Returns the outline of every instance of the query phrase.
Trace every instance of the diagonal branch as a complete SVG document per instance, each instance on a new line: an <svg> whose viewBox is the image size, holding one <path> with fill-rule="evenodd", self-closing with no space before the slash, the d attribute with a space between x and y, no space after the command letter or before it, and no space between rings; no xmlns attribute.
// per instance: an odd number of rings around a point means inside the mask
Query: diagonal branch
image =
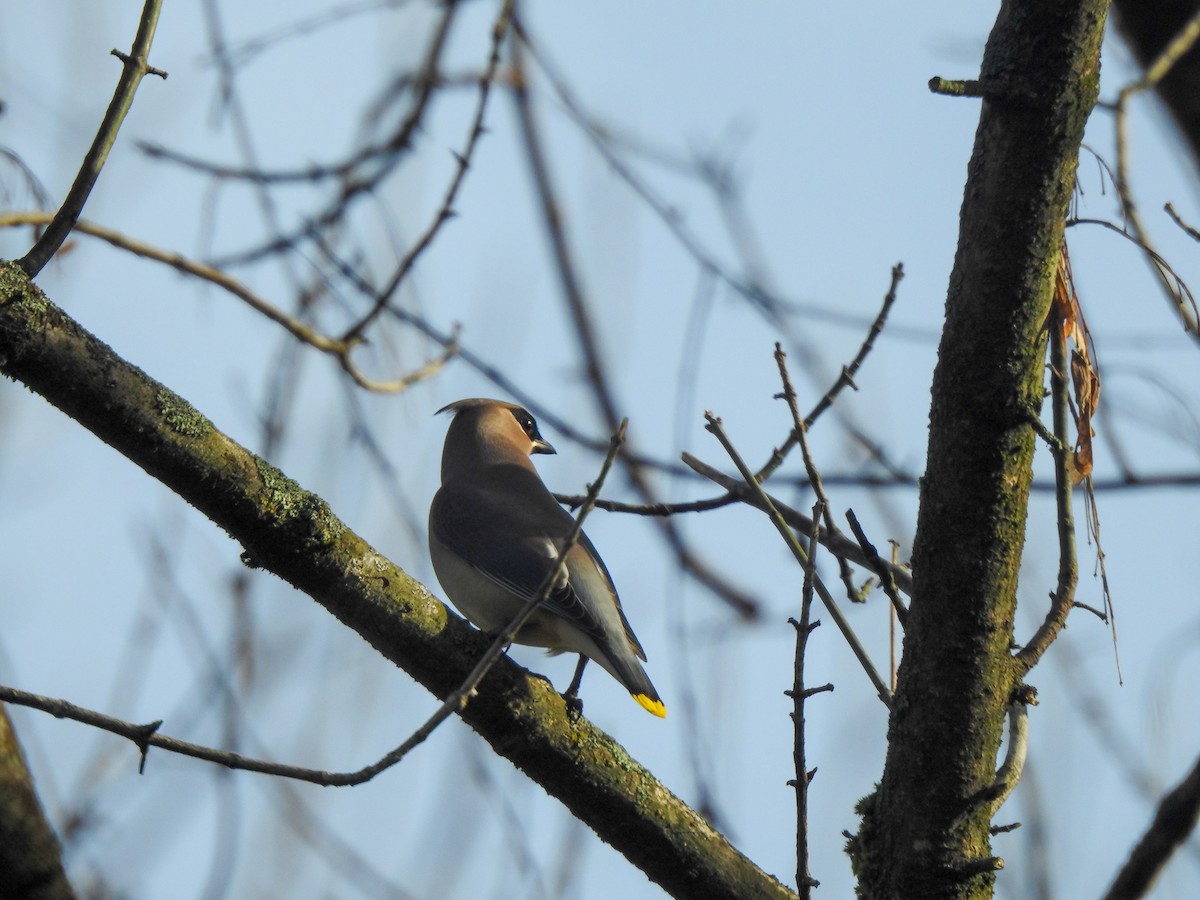
<svg viewBox="0 0 1200 900"><path fill-rule="evenodd" d="M589 488L588 499L575 517L575 525L559 550L559 564L546 576L537 592L503 632L496 637L462 684L449 694L435 713L406 740L374 763L350 772L333 772L251 758L235 752L216 749L160 734L162 720L140 725L78 706L67 701L43 696L0 685L0 701L39 709L58 718L68 718L128 739L138 746L141 756L139 772L143 771L149 748L154 747L222 765L228 768L255 772L328 786L344 787L363 784L399 762L432 734L434 730L452 714L461 711L476 694L478 686L512 641L523 624L550 593L564 564L562 560L579 539L583 521L591 510L622 441L625 424L623 420L620 432L614 436L597 481Z"/></svg>
<svg viewBox="0 0 1200 900"><path fill-rule="evenodd" d="M326 503L223 434L187 401L127 363L48 300L14 263L0 266L0 372L25 384L185 499L241 543L246 564L271 571L313 598L436 696L443 699L461 683L487 647L485 639L334 516ZM610 738L585 720L572 723L557 692L503 658L481 683L479 693L459 716L489 744L565 805L576 816L671 894L720 898L790 897L788 890L749 861L697 813L672 794Z"/></svg>
<svg viewBox="0 0 1200 900"><path fill-rule="evenodd" d="M1153 821L1125 864L1105 896L1105 900L1127 900L1145 896L1169 859L1195 829L1200 819L1200 760L1198 760L1185 779L1162 799Z"/></svg>
<svg viewBox="0 0 1200 900"><path fill-rule="evenodd" d="M693 470L726 490L736 499L767 512L772 506L791 528L806 533L812 529L812 521L810 517L785 503L759 486L755 490L747 482L731 477L686 452L681 455L682 461ZM833 553L866 568L874 568L878 564L859 545L848 539L839 531L832 534L822 527L818 533L818 541ZM912 575L908 568L879 559L878 565L882 565L901 591L911 596L912 590Z"/></svg>
<svg viewBox="0 0 1200 900"><path fill-rule="evenodd" d="M778 512L755 479L754 475L733 446L724 431L720 419L706 412L707 428L719 440L750 488L759 495L759 501L802 569L808 565L808 556L788 524ZM887 706L890 702L891 693L879 675L854 631L820 578L814 574L813 580L814 588L828 612L875 688L878 696Z"/></svg>

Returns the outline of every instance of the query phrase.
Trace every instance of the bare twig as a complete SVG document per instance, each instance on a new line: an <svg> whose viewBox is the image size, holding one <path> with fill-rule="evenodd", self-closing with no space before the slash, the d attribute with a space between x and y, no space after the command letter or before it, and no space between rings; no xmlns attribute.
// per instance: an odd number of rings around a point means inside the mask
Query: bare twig
<svg viewBox="0 0 1200 900"><path fill-rule="evenodd" d="M1057 583L1046 618L1030 640L1015 656L1025 673L1034 667L1064 627L1073 604L1078 575L1072 500L1072 480L1070 472L1069 403L1069 383L1066 339L1061 328L1052 323L1049 329L1050 353L1050 373L1053 431L1050 447L1054 460L1059 550L1059 565Z"/></svg>
<svg viewBox="0 0 1200 900"><path fill-rule="evenodd" d="M122 74L98 131L69 192L50 225L31 249L18 263L31 278L36 276L62 245L74 227L107 159L121 125L132 104L134 96L142 78L149 73L165 78L167 74L149 66L147 61L163 0L146 0L130 54L112 51L123 63Z"/></svg>
<svg viewBox="0 0 1200 900"><path fill-rule="evenodd" d="M125 250L137 256L163 263L183 273L210 282L242 300L254 310L282 327L299 340L323 352L336 354L342 351L343 343L320 333L282 310L221 269L190 259L179 253L169 251L87 220L78 220L76 227L77 231L100 239L115 247ZM0 214L0 228L24 225L41 225L52 219L54 214L40 211Z"/></svg>
<svg viewBox="0 0 1200 900"><path fill-rule="evenodd" d="M1107 576L1106 557L1101 544L1099 511L1094 489L1090 476L1084 480L1085 498L1085 515L1088 533L1095 546L1095 560L1093 576L1098 573L1100 578L1104 612L1100 617L1109 627L1114 655L1114 663L1119 684L1123 684L1123 676L1121 670L1115 609L1110 586Z"/></svg>
<svg viewBox="0 0 1200 900"><path fill-rule="evenodd" d="M858 389L853 379L874 346L875 340L882 331L897 297L897 288L904 274L902 263L898 263L892 268L890 285L879 311L872 323L862 344L850 364L844 366L838 378L803 420L804 428L811 428L822 413L831 406L839 393L846 387ZM774 451L771 458L757 473L757 479L760 483L767 480L775 472L798 442L798 432L794 430L782 446Z"/></svg>
<svg viewBox="0 0 1200 900"><path fill-rule="evenodd" d="M897 298L897 289L904 276L903 262L898 262L892 267L890 284L878 313L873 321L863 342L851 363L843 368L839 378L804 419L805 428L810 428L821 414L832 405L838 394L847 386L858 390L853 379L874 346L885 325L891 309Z"/></svg>
<svg viewBox="0 0 1200 900"><path fill-rule="evenodd" d="M1178 227L1194 240L1200 241L1200 231L1185 222L1175 209L1172 203L1168 202L1164 205L1164 210L1175 223Z"/></svg>
<svg viewBox="0 0 1200 900"><path fill-rule="evenodd" d="M1037 704L1037 690L1026 684L1018 688L1008 706L1007 714L1009 722L1008 743L1004 761L997 771L990 801L989 820L996 813L1015 789L1021 778L1028 753L1028 707Z"/></svg>
<svg viewBox="0 0 1200 900"><path fill-rule="evenodd" d="M809 517L759 488L755 490L745 482L734 479L688 453L681 456L683 462L693 470L734 494L738 500L748 503L764 511L768 511L768 506L775 509L790 527L805 533L813 527ZM835 554L843 556L858 565L870 567L870 560L860 547L840 533L831 536L825 529L819 531L819 542ZM900 590L909 595L912 591L912 577L910 572L902 566L885 563ZM759 499L764 496L766 501Z"/></svg>
<svg viewBox="0 0 1200 900"><path fill-rule="evenodd" d="M479 140L485 132L483 121L501 55L501 48L507 35L513 12L514 0L506 0L493 26L491 49L485 71L479 82L479 98L464 149L455 155L457 166L438 211L426 229L397 266L386 286L378 292L374 307L344 334L343 340L353 341L361 337L364 330L379 316L419 257L430 245L444 223L453 216L453 205L464 181Z"/></svg>
<svg viewBox="0 0 1200 900"><path fill-rule="evenodd" d="M881 558L872 542L870 541L852 509L847 509L846 516L851 528L866 558L866 563L878 577L882 588L890 601L896 617L902 626L906 623L907 610L899 596L894 573L898 567L895 562L889 564Z"/></svg>
<svg viewBox="0 0 1200 900"><path fill-rule="evenodd" d="M786 354L777 341L774 355L784 391L775 397L785 399L793 421L793 430L789 438L798 442L810 484L819 501L819 507L822 512L826 531L831 535L840 534L834 523L820 474L812 457L807 440L807 425L800 417L796 394L786 365ZM851 602L858 602L861 598L860 593L853 583L853 575L845 558L835 554L841 578ZM843 369L843 377L850 383L848 377Z"/></svg>
<svg viewBox="0 0 1200 900"><path fill-rule="evenodd" d="M939 76L933 76L928 82L928 86L931 92L947 96L953 96L979 98L984 96L982 81L969 79L961 80L946 79Z"/></svg>
<svg viewBox="0 0 1200 900"><path fill-rule="evenodd" d="M1197 301L1190 287L1171 265L1145 238L1141 233L1131 231L1105 219L1081 218L1071 218L1066 222L1067 227L1078 225L1098 225L1115 233L1137 246L1150 261L1161 278L1166 279L1166 287L1172 298L1186 309L1190 307L1193 312L1197 306Z"/></svg>
<svg viewBox="0 0 1200 900"><path fill-rule="evenodd" d="M210 265L192 260L176 252L168 251L86 220L77 220L75 231L96 237L140 257L164 263L181 272L212 283L243 301L257 312L281 326L299 341L334 357L354 382L365 389L381 393L398 393L416 383L432 376L459 352L458 338L459 328L455 327L438 355L413 371L394 379L378 380L367 377L352 360L352 353L361 341L357 338L337 339L323 334L278 307L223 270ZM0 213L0 228L24 225L40 225L52 221L54 215L48 212Z"/></svg>
<svg viewBox="0 0 1200 900"><path fill-rule="evenodd" d="M799 564L803 567L807 564L808 555L787 523L777 510L724 432L720 419L706 411L706 429L716 436L745 480L747 486L757 494L761 505L783 538ZM891 693L883 682L851 627L818 575L814 577L814 588L876 690L879 697L885 705L890 705Z"/></svg>
<svg viewBox="0 0 1200 900"><path fill-rule="evenodd" d="M348 786L363 783L392 764L391 757L402 747L375 763L355 772L341 774L254 759L234 752L215 749L176 739L160 733L161 720L145 724L132 723L81 707L64 700L38 695L0 685L0 700L41 710L59 718L68 718L126 738L137 746L141 755L138 772L143 772L149 748L154 747L222 765L228 768L256 772L329 786Z"/></svg>
<svg viewBox="0 0 1200 900"><path fill-rule="evenodd" d="M1009 723L1008 742L1004 762L997 770L993 782L975 794L950 827L958 828L982 806L986 809L987 819L991 818L1007 799L1019 783L1027 757L1028 747L1028 705L1037 705L1037 690L1027 685L1020 685L1011 697L1006 711ZM990 829L992 833L1013 830L1017 824ZM1002 860L1000 864L995 868L1002 868Z"/></svg>
<svg viewBox="0 0 1200 900"><path fill-rule="evenodd" d="M892 691L896 691L898 684L898 663L896 626L899 620L902 628L904 623L900 618L898 610L899 599L895 592L896 587L893 580L889 577L883 581L885 591L892 602L889 618L889 670L890 676L889 685ZM898 563L899 549L899 543L891 539L892 557L893 566ZM853 516L853 511L849 509L848 514Z"/></svg>
<svg viewBox="0 0 1200 900"><path fill-rule="evenodd" d="M1190 50L1200 36L1200 12L1197 12L1146 69L1142 78L1122 88L1114 104L1116 139L1116 184L1124 212L1133 235L1146 249L1152 246L1134 199L1129 173L1128 105L1131 98L1156 86L1180 58ZM1179 316L1185 330L1195 338L1200 339L1200 314L1195 299L1178 288L1178 279L1174 285L1171 272L1164 267L1158 254L1148 252L1147 257L1166 295Z"/></svg>
<svg viewBox="0 0 1200 900"><path fill-rule="evenodd" d="M820 691L834 689L830 684L819 688L805 689L804 670L807 641L811 633L820 623L810 621L814 583L818 523L821 517L823 501L817 500L812 513L813 526L809 535L809 546L814 548L804 568L805 572L799 621L793 618L788 620L796 630L796 641L793 689L784 693L793 700L794 764L795 778L788 783L796 790L797 820L797 860L796 883L801 900L811 898L813 888L819 886L819 882L812 878L809 868L808 825L808 788L815 769L809 772L806 761L804 705L809 696Z"/></svg>

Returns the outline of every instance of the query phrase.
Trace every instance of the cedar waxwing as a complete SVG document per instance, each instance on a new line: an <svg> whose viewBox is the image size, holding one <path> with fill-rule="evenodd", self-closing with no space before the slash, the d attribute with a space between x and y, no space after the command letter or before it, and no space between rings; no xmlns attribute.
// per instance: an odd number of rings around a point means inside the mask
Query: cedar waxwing
<svg viewBox="0 0 1200 900"><path fill-rule="evenodd" d="M430 507L429 542L434 570L449 599L468 620L485 632L500 632L536 594L575 522L545 487L530 459L532 454L557 452L540 434L533 416L519 405L477 397L453 402L437 412L453 411L443 451L440 488ZM547 648L552 653L580 653L580 663L565 697L573 702L587 658L593 659L615 677L647 711L664 718L667 710L639 662L647 658L625 616L608 571L587 536L582 534L567 554L564 575L518 633L516 643Z"/></svg>

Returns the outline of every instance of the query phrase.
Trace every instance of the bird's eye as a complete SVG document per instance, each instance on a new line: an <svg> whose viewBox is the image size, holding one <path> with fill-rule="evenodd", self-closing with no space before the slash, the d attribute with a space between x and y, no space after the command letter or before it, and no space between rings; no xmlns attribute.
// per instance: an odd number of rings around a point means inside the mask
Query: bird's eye
<svg viewBox="0 0 1200 900"><path fill-rule="evenodd" d="M534 441L541 440L535 419L525 410L520 408L512 410L513 415L529 438Z"/></svg>

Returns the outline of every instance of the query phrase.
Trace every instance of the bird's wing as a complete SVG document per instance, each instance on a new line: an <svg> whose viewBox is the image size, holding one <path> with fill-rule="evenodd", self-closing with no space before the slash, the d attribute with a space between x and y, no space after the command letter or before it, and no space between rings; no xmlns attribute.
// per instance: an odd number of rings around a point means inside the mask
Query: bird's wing
<svg viewBox="0 0 1200 900"><path fill-rule="evenodd" d="M435 497L431 525L435 538L487 578L525 601L532 599L554 566L562 523L557 514L566 518L569 532L571 517L560 507L532 507L527 503L514 504L502 493L479 490L461 490L443 485ZM577 574L579 560L569 558L567 575L556 583L541 608L571 622L603 646L610 639L598 614L584 602L572 581ZM588 544L575 548L595 559L593 548ZM611 585L606 571L602 578ZM588 578L585 568L581 577Z"/></svg>
<svg viewBox="0 0 1200 900"><path fill-rule="evenodd" d="M626 637L630 645L636 654L641 660L646 661L646 654L625 615L615 586L605 564L586 534L581 533L579 543L589 560L603 580L603 587L611 596L614 602Z"/></svg>

